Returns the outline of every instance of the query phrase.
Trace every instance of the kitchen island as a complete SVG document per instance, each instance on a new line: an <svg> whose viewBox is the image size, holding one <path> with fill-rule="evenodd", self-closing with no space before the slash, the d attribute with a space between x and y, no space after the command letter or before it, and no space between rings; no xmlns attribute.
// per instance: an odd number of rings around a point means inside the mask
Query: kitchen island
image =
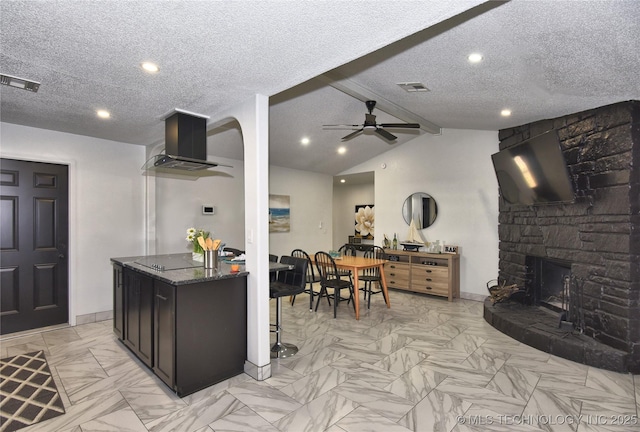
<svg viewBox="0 0 640 432"><path fill-rule="evenodd" d="M114 293L114 332L127 348L131 351L179 396L184 396L243 372L244 364L247 354L247 273L242 265L240 272L232 273L228 263L220 262L218 271L204 268L203 263L191 260L191 254L164 255L112 258Z"/></svg>

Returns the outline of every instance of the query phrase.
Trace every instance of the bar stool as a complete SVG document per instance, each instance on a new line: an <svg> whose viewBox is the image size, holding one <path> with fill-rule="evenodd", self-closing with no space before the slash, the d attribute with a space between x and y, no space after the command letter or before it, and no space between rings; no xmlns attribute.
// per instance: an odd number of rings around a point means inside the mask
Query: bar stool
<svg viewBox="0 0 640 432"><path fill-rule="evenodd" d="M282 256L279 263L288 265L293 267L292 269L279 271L275 281L270 282L270 298L275 298L277 302L276 307L276 323L270 325L276 329L271 331L276 333L276 343L271 347L270 354L271 358L286 358L294 355L298 352L298 348L292 344L284 343L281 341L282 325L282 297L300 294L305 290L308 265L307 259L288 256Z"/></svg>

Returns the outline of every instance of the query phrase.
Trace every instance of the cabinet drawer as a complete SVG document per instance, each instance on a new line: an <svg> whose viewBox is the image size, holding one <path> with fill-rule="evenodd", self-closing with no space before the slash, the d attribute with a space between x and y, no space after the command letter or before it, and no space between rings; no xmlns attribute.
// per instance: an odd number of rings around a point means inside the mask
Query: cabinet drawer
<svg viewBox="0 0 640 432"><path fill-rule="evenodd" d="M399 278L391 279L387 278L387 287L390 288L405 289L409 289L409 287L410 283L408 279L397 279Z"/></svg>
<svg viewBox="0 0 640 432"><path fill-rule="evenodd" d="M395 263L386 263L384 268L386 281L388 287L393 288L403 288L407 289L410 284L410 270L408 265L404 265Z"/></svg>
<svg viewBox="0 0 640 432"><path fill-rule="evenodd" d="M385 275L387 279L394 278L399 278L404 279L408 281L410 273L410 268L408 264L404 264L392 262L387 262L384 266Z"/></svg>
<svg viewBox="0 0 640 432"><path fill-rule="evenodd" d="M428 280L436 282L448 283L449 271L447 267L443 267L422 265L413 265L411 273L412 279L416 278L420 280Z"/></svg>
<svg viewBox="0 0 640 432"><path fill-rule="evenodd" d="M448 297L449 293L448 285L429 283L418 283L412 282L412 290L416 292Z"/></svg>

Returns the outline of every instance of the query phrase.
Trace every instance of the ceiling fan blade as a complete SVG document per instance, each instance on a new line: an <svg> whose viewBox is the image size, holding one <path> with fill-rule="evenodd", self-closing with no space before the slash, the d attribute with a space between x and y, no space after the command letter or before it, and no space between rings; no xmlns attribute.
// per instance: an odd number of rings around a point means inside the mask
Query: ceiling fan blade
<svg viewBox="0 0 640 432"><path fill-rule="evenodd" d="M328 125L322 125L322 127L362 127L362 125L360 124L353 125L351 124L332 124Z"/></svg>
<svg viewBox="0 0 640 432"><path fill-rule="evenodd" d="M380 135L384 138L390 141L397 139L397 137L385 130L384 129L376 128L375 133L379 134Z"/></svg>
<svg viewBox="0 0 640 432"><path fill-rule="evenodd" d="M416 123L386 123L378 125L379 127L396 128L420 128L420 125Z"/></svg>
<svg viewBox="0 0 640 432"><path fill-rule="evenodd" d="M354 132L349 134L341 139L343 140L341 141L345 141L352 138L357 135L363 132L364 128L362 128Z"/></svg>

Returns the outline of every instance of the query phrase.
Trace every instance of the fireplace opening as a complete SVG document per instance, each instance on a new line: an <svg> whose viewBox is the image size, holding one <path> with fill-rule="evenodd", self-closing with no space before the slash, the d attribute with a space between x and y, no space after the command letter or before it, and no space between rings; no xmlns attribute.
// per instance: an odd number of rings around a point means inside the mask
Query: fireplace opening
<svg viewBox="0 0 640 432"><path fill-rule="evenodd" d="M553 312L557 320L555 324L561 331L583 333L585 328L583 290L584 280L571 275L571 262L562 260L531 256L527 256L526 260L527 276L525 287L526 295L529 303Z"/></svg>
<svg viewBox="0 0 640 432"><path fill-rule="evenodd" d="M533 256L528 256L527 259L527 288L528 296L533 302L533 304L543 306L559 313L568 312L571 299L571 263L567 261Z"/></svg>

